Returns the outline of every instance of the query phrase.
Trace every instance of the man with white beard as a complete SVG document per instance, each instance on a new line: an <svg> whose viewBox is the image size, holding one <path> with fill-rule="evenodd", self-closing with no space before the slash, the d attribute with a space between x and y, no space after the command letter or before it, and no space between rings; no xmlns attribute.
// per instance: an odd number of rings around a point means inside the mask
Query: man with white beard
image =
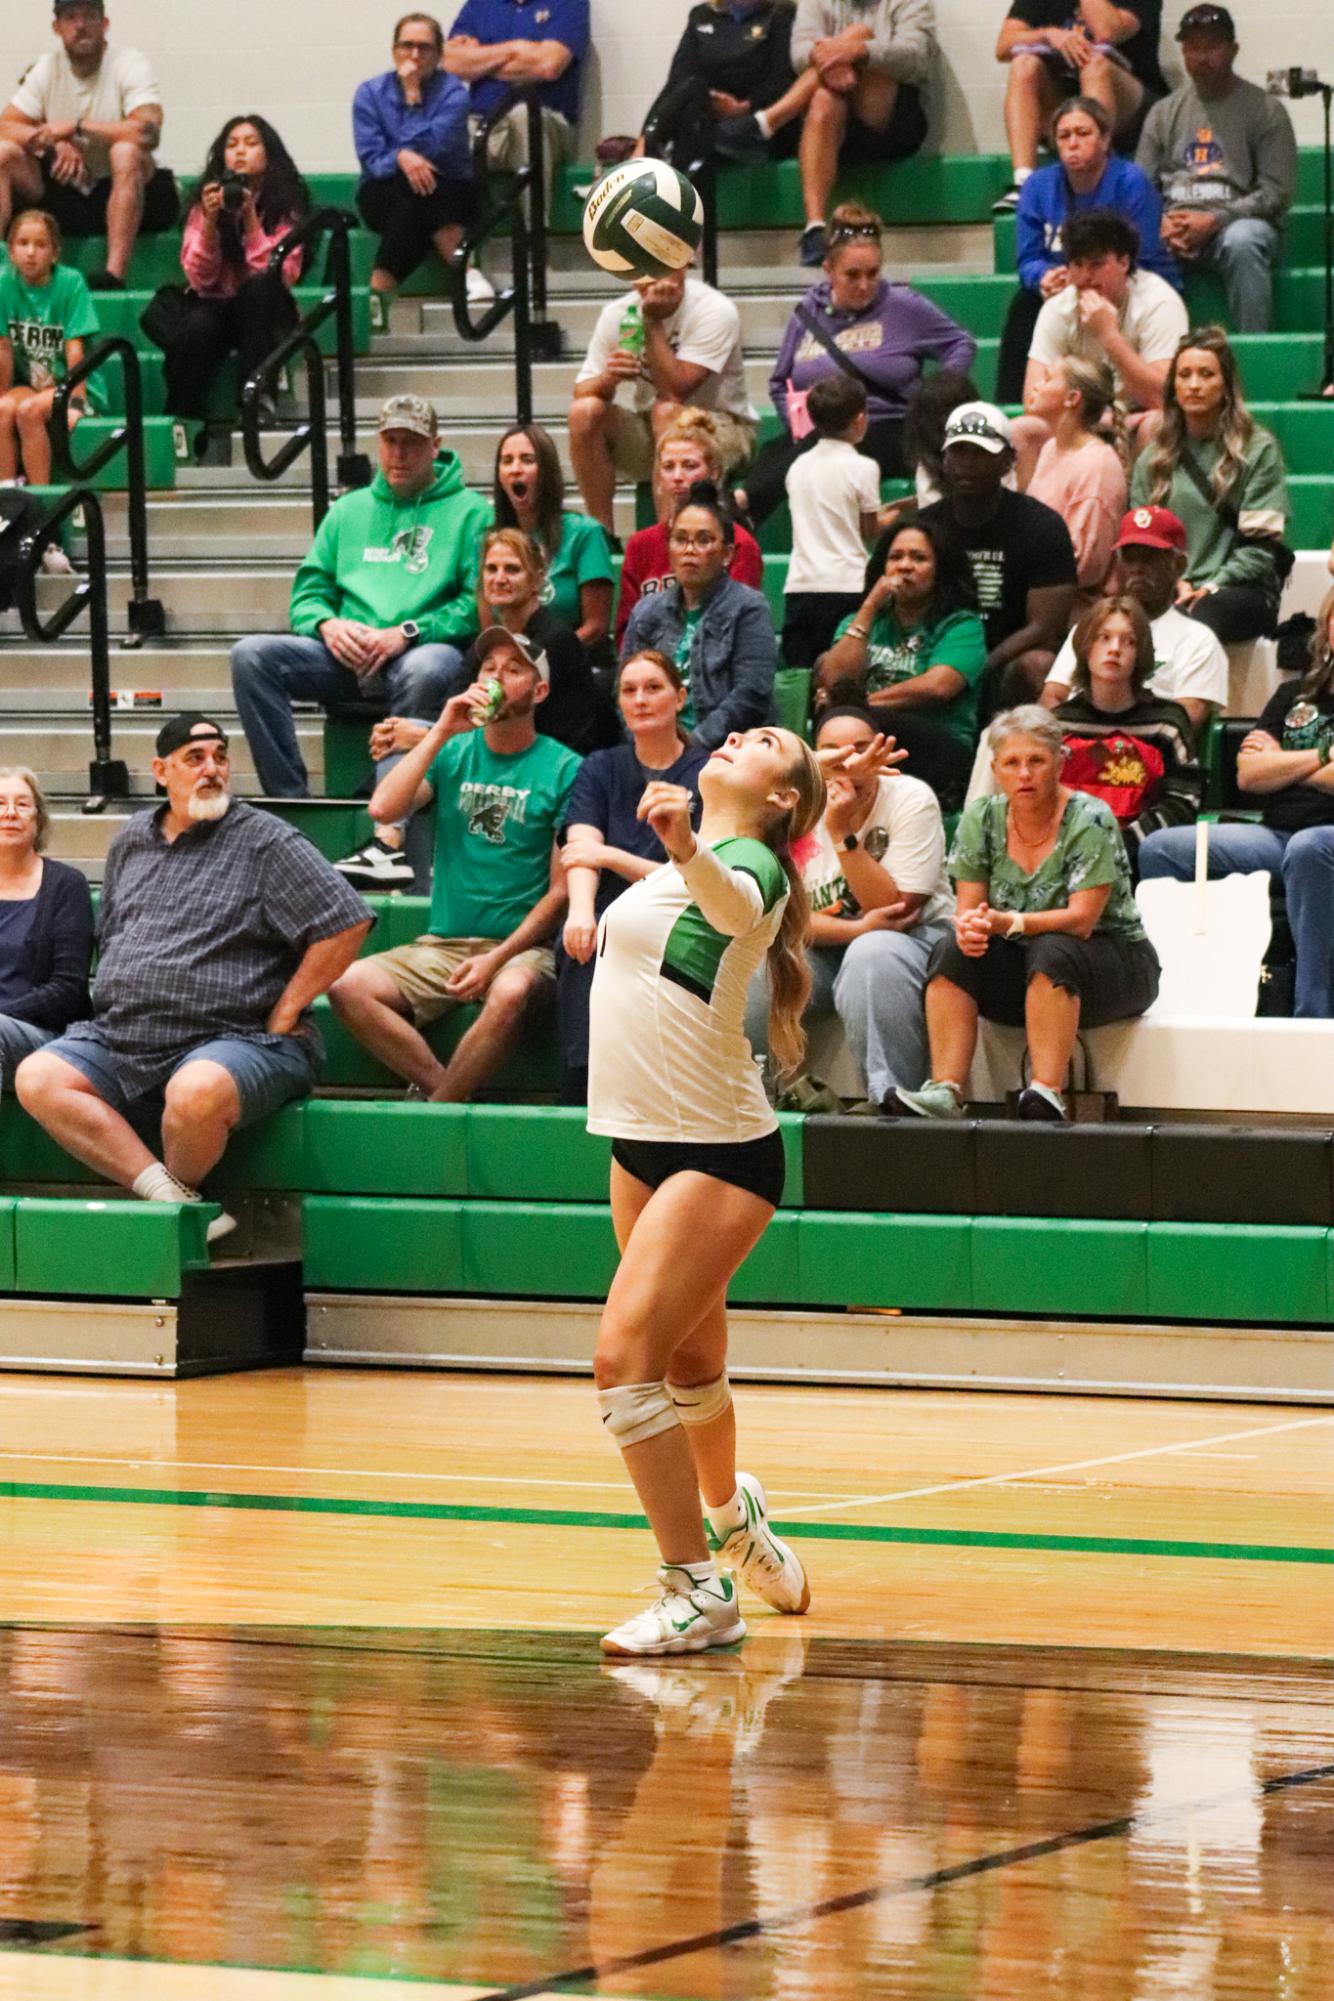
<svg viewBox="0 0 1334 2001"><path fill-rule="evenodd" d="M216 721L188 712L163 723L151 770L167 799L133 818L109 848L99 911L99 964L93 991L93 1019L75 1024L19 1066L14 1087L27 1110L73 1157L147 1201L199 1201L198 1185L221 1158L231 1132L310 1092L323 1052L307 1010L353 961L374 920L359 897L302 835L272 815L230 797L228 738ZM210 1240L235 1227L225 1214L209 1225ZM161 1126L161 1155L146 1141Z"/></svg>

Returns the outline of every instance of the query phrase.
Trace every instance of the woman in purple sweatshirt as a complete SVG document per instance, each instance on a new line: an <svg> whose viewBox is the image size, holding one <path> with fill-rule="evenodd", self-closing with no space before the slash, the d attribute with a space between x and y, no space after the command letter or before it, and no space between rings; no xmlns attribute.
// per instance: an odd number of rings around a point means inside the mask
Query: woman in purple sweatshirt
<svg viewBox="0 0 1334 2001"><path fill-rule="evenodd" d="M902 450L903 420L928 359L942 368L967 373L977 352L974 338L921 294L884 279L881 218L858 203L844 203L834 210L828 224L824 279L808 292L787 327L768 386L786 433L763 446L735 498L757 527L784 498L786 474L795 459L815 441L814 433L803 429L804 396L816 382L839 372L840 365L805 321L806 316L846 358L846 372L861 380L868 394L869 428L859 449L877 461L883 477L907 476Z"/></svg>

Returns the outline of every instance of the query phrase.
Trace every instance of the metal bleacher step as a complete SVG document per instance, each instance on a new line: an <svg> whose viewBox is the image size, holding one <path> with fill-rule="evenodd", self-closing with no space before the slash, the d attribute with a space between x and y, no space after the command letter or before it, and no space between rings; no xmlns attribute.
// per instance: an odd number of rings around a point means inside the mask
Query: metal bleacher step
<svg viewBox="0 0 1334 2001"><path fill-rule="evenodd" d="M78 796L86 787L91 738L88 722L80 715L31 715L6 713L3 726L4 754L10 761L33 768L45 789L58 796ZM155 788L151 770L154 741L162 719L160 712L118 713L114 720L114 753L127 764L132 798L151 799ZM233 788L240 796L260 792L249 747L234 714L223 713L218 720L229 724ZM316 715L297 715L297 733L315 790L323 789L323 718Z"/></svg>
<svg viewBox="0 0 1334 2001"><path fill-rule="evenodd" d="M129 649L113 644L110 663L112 688L121 699L161 697L161 713L183 706L233 710L228 642L204 640L189 644L169 644ZM90 689L89 655L78 628L68 641L42 648L39 655L26 648L0 648L0 717L12 716L63 715L71 718L80 712ZM116 712L116 730L134 714L150 722L158 712L145 701L145 706Z"/></svg>

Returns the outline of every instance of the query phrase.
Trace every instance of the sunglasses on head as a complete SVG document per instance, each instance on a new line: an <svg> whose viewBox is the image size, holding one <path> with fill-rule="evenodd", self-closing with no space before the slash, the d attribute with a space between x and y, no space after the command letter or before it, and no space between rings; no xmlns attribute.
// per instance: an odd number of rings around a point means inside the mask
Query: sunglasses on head
<svg viewBox="0 0 1334 2001"><path fill-rule="evenodd" d="M830 245L859 238L865 238L879 241L881 232L878 226L869 223L857 225L841 225L833 231L829 238Z"/></svg>

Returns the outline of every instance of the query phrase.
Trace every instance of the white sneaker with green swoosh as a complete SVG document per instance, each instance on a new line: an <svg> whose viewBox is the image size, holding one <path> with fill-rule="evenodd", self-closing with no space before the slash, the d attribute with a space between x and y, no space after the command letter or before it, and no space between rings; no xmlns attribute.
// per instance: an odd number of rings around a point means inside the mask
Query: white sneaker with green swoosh
<svg viewBox="0 0 1334 2001"><path fill-rule="evenodd" d="M614 1656L677 1655L732 1645L744 1638L746 1629L739 1613L735 1583L730 1575L696 1577L687 1566L664 1565L658 1570L664 1593L658 1601L601 1638L602 1652Z"/></svg>
<svg viewBox="0 0 1334 2001"><path fill-rule="evenodd" d="M795 1614L805 1613L810 1603L810 1587L804 1568L793 1550L772 1532L767 1519L767 1501L763 1487L755 1476L738 1472L736 1500L744 1510L741 1521L720 1531L714 1511L709 1511L712 1543L716 1546L717 1561L735 1571L743 1584L777 1611Z"/></svg>

